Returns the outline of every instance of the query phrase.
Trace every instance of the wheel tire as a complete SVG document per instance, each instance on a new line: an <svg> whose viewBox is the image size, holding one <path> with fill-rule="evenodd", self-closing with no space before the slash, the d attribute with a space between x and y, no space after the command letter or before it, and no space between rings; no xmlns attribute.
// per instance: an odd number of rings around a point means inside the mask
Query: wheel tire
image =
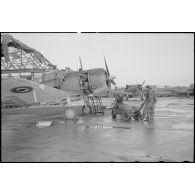
<svg viewBox="0 0 195 195"><path fill-rule="evenodd" d="M141 118L141 112L139 111L140 112L136 112L134 116L133 114L133 118L136 120L142 119Z"/></svg>
<svg viewBox="0 0 195 195"><path fill-rule="evenodd" d="M117 115L117 110L116 109L112 109L111 115L112 113L112 118L115 119Z"/></svg>
<svg viewBox="0 0 195 195"><path fill-rule="evenodd" d="M91 108L88 104L87 106L83 106L82 108L82 112L85 114L90 114L91 112Z"/></svg>
<svg viewBox="0 0 195 195"><path fill-rule="evenodd" d="M69 108L65 110L65 118L71 120L75 119L76 115L73 109Z"/></svg>
<svg viewBox="0 0 195 195"><path fill-rule="evenodd" d="M129 114L125 112L122 113L122 118L124 121L128 121L131 120L131 116L127 115Z"/></svg>

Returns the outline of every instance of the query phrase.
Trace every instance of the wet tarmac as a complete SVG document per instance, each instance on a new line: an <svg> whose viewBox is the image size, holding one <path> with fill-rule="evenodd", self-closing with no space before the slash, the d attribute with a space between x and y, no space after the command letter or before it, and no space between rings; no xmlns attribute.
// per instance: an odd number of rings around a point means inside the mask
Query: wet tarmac
<svg viewBox="0 0 195 195"><path fill-rule="evenodd" d="M29 117L24 113L20 115L14 114L3 113L2 120L2 161L7 162L162 162L180 162L187 161L192 162L194 155L194 98L159 98L156 106L155 115L155 119L153 123L141 122L131 120L131 122L125 122L118 116L116 120L111 118L110 109L106 110L104 115L92 116L79 116L77 121L65 121L61 113L47 117L39 116L34 113ZM135 105L136 101L129 101L128 104ZM140 105L139 101L136 105Z"/></svg>

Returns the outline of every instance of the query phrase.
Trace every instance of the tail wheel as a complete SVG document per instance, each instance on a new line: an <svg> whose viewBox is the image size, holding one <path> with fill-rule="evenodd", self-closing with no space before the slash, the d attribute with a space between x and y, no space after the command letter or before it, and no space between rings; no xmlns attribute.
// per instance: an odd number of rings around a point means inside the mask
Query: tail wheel
<svg viewBox="0 0 195 195"><path fill-rule="evenodd" d="M117 113L116 109L112 109L112 113L110 114L112 114L112 118L115 119L117 115Z"/></svg>
<svg viewBox="0 0 195 195"><path fill-rule="evenodd" d="M69 109L66 109L65 112L65 118L70 119L70 120L74 119L76 115L75 114L74 109L73 111L70 107Z"/></svg>
<svg viewBox="0 0 195 195"><path fill-rule="evenodd" d="M88 105L85 106L85 104L82 108L82 112L85 114L90 114L91 112L91 107Z"/></svg>

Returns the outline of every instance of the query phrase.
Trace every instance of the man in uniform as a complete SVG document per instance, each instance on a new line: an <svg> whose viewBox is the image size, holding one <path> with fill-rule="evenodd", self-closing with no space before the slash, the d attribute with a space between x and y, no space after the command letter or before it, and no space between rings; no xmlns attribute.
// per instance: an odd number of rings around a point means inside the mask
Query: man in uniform
<svg viewBox="0 0 195 195"><path fill-rule="evenodd" d="M119 93L115 100L116 105L117 107L121 104L123 103L123 95L120 93Z"/></svg>
<svg viewBox="0 0 195 195"><path fill-rule="evenodd" d="M83 92L85 95L89 95L93 93L91 89L90 90L90 86L88 80L88 78L84 75L82 75L80 76L81 80L81 87L83 88Z"/></svg>
<svg viewBox="0 0 195 195"><path fill-rule="evenodd" d="M150 110L149 115L150 119L148 120L153 121L154 117L154 114L155 104L157 100L156 97L154 90L152 90L152 96L150 108L149 112Z"/></svg>
<svg viewBox="0 0 195 195"><path fill-rule="evenodd" d="M156 99L153 89L149 86L147 84L146 89L146 95L145 100L142 104L142 106L144 106L142 118L143 121L147 115L147 120L150 121L152 121L154 117L154 111L156 100Z"/></svg>

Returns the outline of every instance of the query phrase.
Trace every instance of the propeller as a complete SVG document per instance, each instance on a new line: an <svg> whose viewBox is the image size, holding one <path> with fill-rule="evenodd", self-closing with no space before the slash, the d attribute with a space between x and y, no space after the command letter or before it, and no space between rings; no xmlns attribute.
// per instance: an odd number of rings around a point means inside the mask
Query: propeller
<svg viewBox="0 0 195 195"><path fill-rule="evenodd" d="M111 76L109 71L108 66L104 55L105 67L106 65L107 76L108 74L107 78L108 84L109 82L112 83L114 85L116 85L116 82L113 80L116 79L116 76Z"/></svg>
<svg viewBox="0 0 195 195"><path fill-rule="evenodd" d="M142 87L144 85L145 81L146 80L144 80L141 85Z"/></svg>
<svg viewBox="0 0 195 195"><path fill-rule="evenodd" d="M145 80L141 83L143 84L138 85L141 87L139 88L138 88L140 92L140 94L141 100L145 99L143 97L143 86L145 82Z"/></svg>
<svg viewBox="0 0 195 195"><path fill-rule="evenodd" d="M110 96L111 94L111 84L116 85L116 82L113 80L117 78L115 76L111 76L109 71L108 66L104 55L104 60L107 74L107 83L109 90Z"/></svg>
<svg viewBox="0 0 195 195"><path fill-rule="evenodd" d="M80 69L82 72L83 68L81 58L79 56L80 65L81 67Z"/></svg>

